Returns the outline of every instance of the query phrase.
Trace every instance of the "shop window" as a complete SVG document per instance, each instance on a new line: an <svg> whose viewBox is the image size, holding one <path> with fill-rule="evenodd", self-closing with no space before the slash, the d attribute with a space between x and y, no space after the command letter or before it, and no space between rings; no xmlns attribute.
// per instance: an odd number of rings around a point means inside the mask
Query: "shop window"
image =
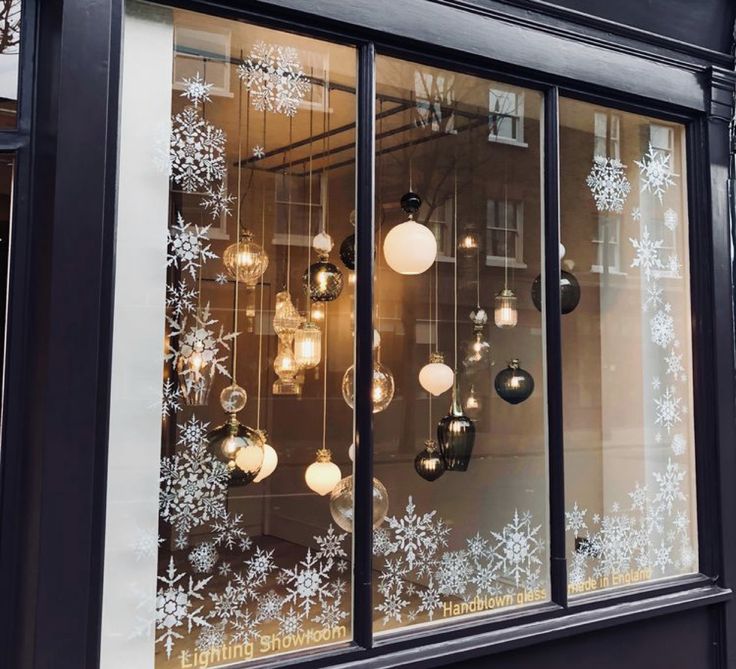
<svg viewBox="0 0 736 669"><path fill-rule="evenodd" d="M18 89L19 57L21 45L21 32L22 0L3 0L0 4L0 128L15 128L16 124Z"/></svg>
<svg viewBox="0 0 736 669"><path fill-rule="evenodd" d="M526 89L505 90L480 78L381 56L376 61L377 98L376 189L383 216L376 238L375 310L381 342L374 359L381 375L391 375L396 390L392 401L374 415L374 475L390 499L387 519L374 529L374 628L375 634L523 608L549 600L547 502L542 317L529 296L540 269L540 144L541 94ZM454 119L454 133L436 133L430 124L412 122L419 112L411 104L416 80L445 82L444 95ZM517 298L515 328L494 325L494 296L506 288ZM488 141L488 89L498 116L494 130L500 137L526 139L529 148L520 154L516 147ZM403 241L412 230L409 215L435 239L430 249ZM505 272L520 259L523 246L527 267Z"/></svg>
<svg viewBox="0 0 736 669"><path fill-rule="evenodd" d="M691 330L688 260L688 229L683 126L654 124L643 116L617 112L617 142L609 135L604 154L600 119L614 117L584 102L563 99L560 104L561 236L565 249L562 265L576 280L579 303L562 317L562 330L568 589L571 596L697 572ZM590 265L620 270L615 276L575 275L575 267ZM599 230L591 244L589 229ZM608 248L609 259L602 258L603 248ZM595 129L587 124L594 115Z"/></svg>

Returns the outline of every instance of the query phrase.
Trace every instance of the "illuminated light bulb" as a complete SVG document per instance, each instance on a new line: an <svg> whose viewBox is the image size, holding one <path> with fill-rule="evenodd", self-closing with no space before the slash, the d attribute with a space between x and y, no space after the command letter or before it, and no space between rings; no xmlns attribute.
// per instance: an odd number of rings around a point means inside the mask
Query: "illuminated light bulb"
<svg viewBox="0 0 736 669"><path fill-rule="evenodd" d="M371 395L373 403L373 413L377 413L384 410L390 403L393 398L395 390L394 380L391 371L379 362L374 361L373 366L373 381L371 391ZM350 408L354 408L354 366L351 365L345 373L343 377L342 386L343 398Z"/></svg>
<svg viewBox="0 0 736 669"><path fill-rule="evenodd" d="M297 366L301 369L310 369L315 367L321 362L321 331L313 322L307 322L297 330L294 336L294 356Z"/></svg>
<svg viewBox="0 0 736 669"><path fill-rule="evenodd" d="M318 449L317 454L316 461L309 465L305 473L305 480L308 487L319 495L323 496L329 494L339 482L341 478L341 473L339 468L331 459L331 452L327 449Z"/></svg>
<svg viewBox="0 0 736 669"><path fill-rule="evenodd" d="M253 235L249 231L245 231L241 240L227 247L223 255L223 263L231 276L251 287L256 285L268 268L269 260L268 256L262 247L253 241Z"/></svg>
<svg viewBox="0 0 736 669"><path fill-rule="evenodd" d="M494 321L496 326L500 328L512 328L516 326L518 321L517 299L513 291L507 288L505 288L497 294L495 298Z"/></svg>
<svg viewBox="0 0 736 669"><path fill-rule="evenodd" d="M465 367L468 368L483 366L490 364L490 344L484 339L482 330L476 329L472 340L467 344L464 362Z"/></svg>
<svg viewBox="0 0 736 669"><path fill-rule="evenodd" d="M408 275L415 275L420 274L430 268L437 258L437 241L431 230L414 220L413 216L418 210L421 205L421 198L413 193L406 193L401 200L402 209L409 214L408 220L396 226L389 231L384 240L383 247L384 256L389 267L399 274Z"/></svg>
<svg viewBox="0 0 736 669"><path fill-rule="evenodd" d="M214 369L209 362L210 356L205 353L203 343L197 340L192 346L190 355L179 355L176 366L182 398L187 406L196 406L207 405L214 377Z"/></svg>
<svg viewBox="0 0 736 669"><path fill-rule="evenodd" d="M252 481L258 473L263 463L264 457L264 443L260 432L240 423L235 413L232 413L224 424L207 434L208 451L216 458L227 465L230 476L229 485L244 485Z"/></svg>
<svg viewBox="0 0 736 669"><path fill-rule="evenodd" d="M423 389L435 396L438 396L450 389L454 382L454 373L452 369L444 363L444 356L440 353L436 352L430 354L429 363L423 366L419 372L419 382Z"/></svg>
<svg viewBox="0 0 736 669"><path fill-rule="evenodd" d="M254 483L259 483L271 475L275 470L278 464L278 455L275 449L271 445L267 443L265 433L263 433L264 447L264 454L263 463L257 475L253 480Z"/></svg>
<svg viewBox="0 0 736 669"><path fill-rule="evenodd" d="M275 308L273 322L273 327L276 334L279 338L287 343L291 343L295 332L299 328L303 321L302 317L295 308L288 290L277 293L275 300Z"/></svg>
<svg viewBox="0 0 736 669"><path fill-rule="evenodd" d="M330 499L330 511L334 521L344 531L352 533L353 529L354 506L353 499L353 475L341 479L332 491ZM385 487L377 478L373 478L372 511L372 524L374 529L380 526L387 516L389 505L388 493Z"/></svg>
<svg viewBox="0 0 736 669"><path fill-rule="evenodd" d="M481 408L481 402L475 394L474 386L471 386L469 394L464 403L464 413L472 419L478 418Z"/></svg>
<svg viewBox="0 0 736 669"><path fill-rule="evenodd" d="M310 266L303 276L303 280L307 294L312 302L327 302L332 301L338 298L342 291L343 285L343 276L341 272L333 263L329 262L327 255L322 255L318 261Z"/></svg>
<svg viewBox="0 0 736 669"><path fill-rule="evenodd" d="M317 322L323 322L325 317L325 311L326 307L324 303L319 302L312 304L310 315L312 321Z"/></svg>
<svg viewBox="0 0 736 669"><path fill-rule="evenodd" d="M430 439L425 442L425 448L417 454L414 463L415 469L418 474L427 481L431 482L439 478L444 473L446 469L444 461L434 440Z"/></svg>
<svg viewBox="0 0 736 669"><path fill-rule="evenodd" d="M296 378L299 368L290 343L280 339L279 342L278 354L274 360L274 370L279 378L273 384L273 393L277 395L295 395L301 393L301 387Z"/></svg>

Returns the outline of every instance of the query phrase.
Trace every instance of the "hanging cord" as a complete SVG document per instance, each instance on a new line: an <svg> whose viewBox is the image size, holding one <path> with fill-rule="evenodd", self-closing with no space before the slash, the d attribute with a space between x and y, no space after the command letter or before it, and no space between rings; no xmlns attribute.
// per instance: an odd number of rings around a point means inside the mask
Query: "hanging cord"
<svg viewBox="0 0 736 669"><path fill-rule="evenodd" d="M433 327L432 318L433 297L432 282L432 275L430 272L429 277L429 347L428 345L430 357L432 352L432 331ZM432 440L432 392L427 392L428 400L428 440Z"/></svg>
<svg viewBox="0 0 736 669"><path fill-rule="evenodd" d="M263 277L261 277L260 287L259 308L258 350L257 398L257 403L256 430L260 430L261 403L262 387L262 358L263 336L263 314L264 284ZM262 212L261 231L262 239L265 240L265 208L266 204L265 195L265 186L262 191Z"/></svg>
<svg viewBox="0 0 736 669"><path fill-rule="evenodd" d="M438 268L439 264L437 260L435 260L434 275L434 310L435 346L435 351L440 352L439 341L439 312L438 289Z"/></svg>
<svg viewBox="0 0 736 669"><path fill-rule="evenodd" d="M458 364L457 365L458 342L458 320L457 316L458 310L458 294L457 290L458 284L458 264L457 241L457 219L458 201L457 192L458 188L457 175L457 161L455 161L454 180L454 195L453 218L454 256L455 254L454 273L454 368L455 374L457 374Z"/></svg>
<svg viewBox="0 0 736 669"><path fill-rule="evenodd" d="M292 172L293 150L292 146L293 142L293 117L289 117L289 162L287 187L288 195L287 228L287 256L286 279L286 290L290 295L290 280L291 258L291 236L292 214Z"/></svg>
<svg viewBox="0 0 736 669"><path fill-rule="evenodd" d="M326 151L327 162L324 169L324 175L325 191L326 195L322 210L323 216L322 216L320 233L325 233L327 229L327 223L329 215L329 173L331 165L330 146L330 137L331 125L329 101L329 86L325 83L325 121L326 129L324 134L326 139L326 145L323 140L323 146L326 146ZM325 72L325 82L327 75Z"/></svg>
<svg viewBox="0 0 736 669"><path fill-rule="evenodd" d="M326 304L325 306L324 321L324 350L323 357L324 367L323 390L323 409L322 432L322 450L326 449L326 435L327 413L327 356L328 334L328 309Z"/></svg>
<svg viewBox="0 0 736 669"><path fill-rule="evenodd" d="M376 157L376 175L378 183L382 185L382 171L383 167L382 152L383 102L381 99L379 109L379 127ZM381 277L382 241L382 225L378 225L376 233L378 238L376 248L380 250L376 255L375 277ZM379 301L379 291L380 281L375 281L374 311L376 322L376 328L380 337L381 327L381 321ZM383 202L379 194L379 203L381 222L383 222ZM380 364L381 354L381 346L376 348L376 361ZM359 223L356 217L356 240L357 238L357 224ZM371 333L373 345L374 333Z"/></svg>
<svg viewBox="0 0 736 669"><path fill-rule="evenodd" d="M313 204L312 195L313 185L312 181L313 177L313 108L314 88L313 67L310 71L310 101L309 124L309 165L307 185L308 191L308 230L307 241L308 257L307 268L311 267L312 233L312 210ZM312 306L312 300L307 295L307 321L311 322Z"/></svg>

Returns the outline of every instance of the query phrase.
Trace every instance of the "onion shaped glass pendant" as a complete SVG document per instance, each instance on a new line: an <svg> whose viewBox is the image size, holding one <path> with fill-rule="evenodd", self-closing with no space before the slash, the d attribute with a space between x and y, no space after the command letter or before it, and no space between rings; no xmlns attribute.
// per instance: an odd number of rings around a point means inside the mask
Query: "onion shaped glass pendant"
<svg viewBox="0 0 736 669"><path fill-rule="evenodd" d="M414 463L416 472L424 479L430 482L434 481L440 477L445 471L445 464L435 441L430 439L425 442L425 448L417 454Z"/></svg>
<svg viewBox="0 0 736 669"><path fill-rule="evenodd" d="M253 480L254 483L258 483L269 477L275 470L278 464L278 455L276 451L268 442L266 432L261 429L260 433L264 446L264 456L263 463L258 473Z"/></svg>
<svg viewBox="0 0 736 669"><path fill-rule="evenodd" d="M429 362L421 368L418 376L419 382L423 389L435 396L439 396L446 391L451 388L454 382L454 371L444 361L443 355L439 352L435 352L430 354Z"/></svg>
<svg viewBox="0 0 736 669"><path fill-rule="evenodd" d="M305 481L308 487L321 496L331 493L341 478L341 473L339 467L332 461L330 450L322 448L317 451L316 460L307 469L305 473Z"/></svg>
<svg viewBox="0 0 736 669"><path fill-rule="evenodd" d="M574 274L562 269L560 281L560 299L561 313L565 315L573 311L577 306L580 300L581 294L580 284ZM532 301L537 310L541 312L542 298L542 288L541 275L538 275L533 282L531 292Z"/></svg>
<svg viewBox="0 0 736 669"><path fill-rule="evenodd" d="M254 429L240 423L235 413L231 413L226 422L207 434L208 449L213 456L226 465L230 475L229 485L234 486L246 485L255 479L263 464L264 458L264 442L261 433Z"/></svg>
<svg viewBox="0 0 736 669"><path fill-rule="evenodd" d="M453 389L453 395L450 413L440 420L437 429L437 435L441 453L447 471L467 471L474 445L475 433L475 427L472 420L464 414L459 402L457 383Z"/></svg>
<svg viewBox="0 0 736 669"><path fill-rule="evenodd" d="M338 482L332 491L330 498L330 512L336 524L343 530L349 533L353 531L354 504L353 493L353 476L349 475ZM373 478L373 497L372 520L374 529L380 526L385 519L388 512L389 504L388 492L383 484L377 479Z"/></svg>
<svg viewBox="0 0 736 669"><path fill-rule="evenodd" d="M241 240L227 247L223 255L223 263L231 276L244 283L250 288L254 287L268 268L269 260L268 256L262 247L253 241L252 233L246 230Z"/></svg>
<svg viewBox="0 0 736 669"><path fill-rule="evenodd" d="M384 256L389 267L401 275L415 275L420 274L430 268L437 258L437 241L431 230L414 220L413 217L421 205L421 199L416 193L408 192L401 199L401 207L409 216L408 220L392 228L385 237L383 245Z"/></svg>
<svg viewBox="0 0 736 669"><path fill-rule="evenodd" d="M497 327L502 329L515 327L518 321L517 298L513 291L506 287L495 296L494 322Z"/></svg>
<svg viewBox="0 0 736 669"><path fill-rule="evenodd" d="M530 397L534 389L534 380L530 373L520 367L520 363L518 359L513 359L509 363L507 368L498 373L495 379L494 385L497 393L502 399L511 404L518 404L524 401Z"/></svg>
<svg viewBox="0 0 736 669"><path fill-rule="evenodd" d="M373 405L373 413L377 413L382 411L387 408L393 398L395 390L395 385L393 376L390 370L374 359L373 368L373 378L371 394ZM347 405L352 409L354 408L354 382L355 370L353 364L346 371L343 377L342 384L342 389L343 397Z"/></svg>

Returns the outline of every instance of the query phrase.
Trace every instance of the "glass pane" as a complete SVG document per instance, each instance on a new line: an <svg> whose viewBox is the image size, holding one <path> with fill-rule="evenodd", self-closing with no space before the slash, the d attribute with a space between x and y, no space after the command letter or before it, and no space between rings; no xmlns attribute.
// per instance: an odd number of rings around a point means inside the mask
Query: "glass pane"
<svg viewBox="0 0 736 669"><path fill-rule="evenodd" d="M342 380L353 359L351 271L344 265L354 225L355 49L177 9L128 2L125 22L116 272L115 320L103 656L104 667L217 667L351 640L352 538L342 516L332 517L329 492L353 473L347 449L353 441L353 414L342 398Z"/></svg>
<svg viewBox="0 0 736 669"><path fill-rule="evenodd" d="M12 128L16 126L17 101L18 97L18 82L21 24L22 0L1 0L0 5L0 128Z"/></svg>
<svg viewBox="0 0 736 669"><path fill-rule="evenodd" d="M5 338L7 311L7 298L9 275L9 257L11 238L11 227L13 212L13 190L15 163L15 156L11 154L0 154L0 279L2 286L0 293L0 329L3 335L0 345L0 378L4 378L5 346Z"/></svg>
<svg viewBox="0 0 736 669"><path fill-rule="evenodd" d="M387 517L376 503L374 543L374 628L377 633L474 614L485 614L548 600L547 499L542 317L531 297L541 261L540 119L543 98L535 91L509 87L475 77L381 56L377 60L377 181L375 411L375 473L377 490L389 498ZM499 113L514 114L523 110L524 146L499 141L509 117L500 120ZM508 288L507 304L495 312L496 294ZM523 257L515 257L523 236ZM422 82L423 95L416 94L417 82ZM422 201L406 195L412 190Z"/></svg>
<svg viewBox="0 0 736 669"><path fill-rule="evenodd" d="M574 595L697 571L697 552L693 439L688 233L684 126L565 99L561 100L561 239L566 251L562 261L564 274L562 331L566 468L566 521L570 595ZM607 141L614 154L595 151ZM577 285L579 299L572 302Z"/></svg>

